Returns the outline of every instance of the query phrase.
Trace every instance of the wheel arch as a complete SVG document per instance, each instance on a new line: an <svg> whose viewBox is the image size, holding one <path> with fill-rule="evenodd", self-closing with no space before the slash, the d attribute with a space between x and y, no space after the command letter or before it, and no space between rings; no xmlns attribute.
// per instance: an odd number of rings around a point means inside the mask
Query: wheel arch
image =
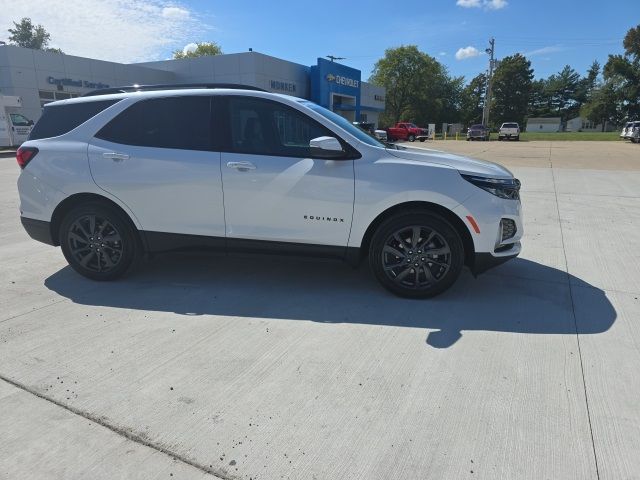
<svg viewBox="0 0 640 480"><path fill-rule="evenodd" d="M142 232L138 229L130 214L114 201L104 196L93 193L77 193L65 198L54 210L50 221L51 237L55 246L59 246L59 231L62 221L67 213L77 206L91 202L102 204L117 210L130 225L144 250L147 251L147 244L146 239Z"/></svg>
<svg viewBox="0 0 640 480"><path fill-rule="evenodd" d="M451 224L458 233L462 239L465 256L464 264L468 266L473 265L475 252L474 244L469 230L461 219L452 211L440 205L434 203L423 201L410 201L397 204L381 212L371 223L367 228L361 242L358 258L353 260L361 261L368 252L372 238L379 225L389 218L399 213L418 212L424 212L433 213L440 216Z"/></svg>

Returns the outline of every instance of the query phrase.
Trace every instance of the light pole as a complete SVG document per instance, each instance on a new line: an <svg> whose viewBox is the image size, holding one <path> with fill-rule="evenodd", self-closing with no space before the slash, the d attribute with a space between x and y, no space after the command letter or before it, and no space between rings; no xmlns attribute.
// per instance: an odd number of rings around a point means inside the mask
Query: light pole
<svg viewBox="0 0 640 480"><path fill-rule="evenodd" d="M489 66L489 72L487 81L487 85L484 103L482 120L482 124L486 127L488 127L489 120L490 108L492 89L493 72L495 64L494 56L495 48L495 39L491 38L489 42L490 46L489 48L485 49L485 52L490 55Z"/></svg>

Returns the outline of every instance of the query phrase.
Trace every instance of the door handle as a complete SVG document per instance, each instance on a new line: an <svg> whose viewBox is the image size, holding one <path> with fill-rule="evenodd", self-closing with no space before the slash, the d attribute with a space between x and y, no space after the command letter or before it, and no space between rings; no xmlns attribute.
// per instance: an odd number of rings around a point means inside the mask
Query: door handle
<svg viewBox="0 0 640 480"><path fill-rule="evenodd" d="M116 162L118 162L129 159L129 155L125 154L118 153L112 152L105 152L107 153L103 153L103 158L107 159L111 159Z"/></svg>
<svg viewBox="0 0 640 480"><path fill-rule="evenodd" d="M257 168L256 167L253 163L244 161L242 162L229 162L227 163L227 167L236 169L239 171L245 171L254 170Z"/></svg>

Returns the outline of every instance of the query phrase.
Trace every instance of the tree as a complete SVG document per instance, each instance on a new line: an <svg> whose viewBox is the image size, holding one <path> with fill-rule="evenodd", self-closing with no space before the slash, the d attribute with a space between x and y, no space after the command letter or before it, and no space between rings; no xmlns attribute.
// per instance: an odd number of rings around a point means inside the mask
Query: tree
<svg viewBox="0 0 640 480"><path fill-rule="evenodd" d="M634 57L636 61L640 61L640 24L634 28L631 28L627 33L623 41L623 45L627 56Z"/></svg>
<svg viewBox="0 0 640 480"><path fill-rule="evenodd" d="M460 119L463 124L469 125L481 123L482 119L482 114L484 106L486 87L487 77L483 72L472 79L470 83L461 91Z"/></svg>
<svg viewBox="0 0 640 480"><path fill-rule="evenodd" d="M503 58L496 69L494 74L492 90L493 97L491 118L494 125L499 125L504 122L516 122L523 124L528 111L528 105L532 88L533 72L530 61L520 53Z"/></svg>
<svg viewBox="0 0 640 480"><path fill-rule="evenodd" d="M599 88L595 89L589 102L582 107L581 111L581 115L595 124L601 124L603 132L607 123L617 125L622 123L625 115L622 110L621 106L619 91L613 82L607 82Z"/></svg>
<svg viewBox="0 0 640 480"><path fill-rule="evenodd" d="M21 47L40 50L44 50L49 43L50 38L50 34L46 31L42 25L34 25L30 18L24 17L19 23L13 22L15 28L9 28L8 30L11 35L9 37L9 41Z"/></svg>
<svg viewBox="0 0 640 480"><path fill-rule="evenodd" d="M173 52L173 59L194 58L204 56L211 56L223 54L222 53L221 47L214 42L197 42L195 50L177 50Z"/></svg>
<svg viewBox="0 0 640 480"><path fill-rule="evenodd" d="M387 49L383 58L377 61L369 81L376 85L386 87L386 110L381 116L380 123L384 125L394 124L401 120L412 121L423 125L430 122L453 121L457 119L463 80L462 78L451 78L445 67L434 58L421 51L414 45Z"/></svg>
<svg viewBox="0 0 640 480"><path fill-rule="evenodd" d="M625 55L610 55L603 69L603 83L594 89L593 97L585 107L584 112L591 119L605 119L615 124L619 124L626 119L633 119L640 116L640 25L627 31L623 43L625 50Z"/></svg>

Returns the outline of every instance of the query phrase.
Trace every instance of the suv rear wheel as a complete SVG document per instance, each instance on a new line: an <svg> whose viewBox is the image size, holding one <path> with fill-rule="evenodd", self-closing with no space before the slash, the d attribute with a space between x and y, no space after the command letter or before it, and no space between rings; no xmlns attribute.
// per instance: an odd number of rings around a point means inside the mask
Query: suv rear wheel
<svg viewBox="0 0 640 480"><path fill-rule="evenodd" d="M390 218L380 225L373 236L369 253L369 262L375 276L384 287L400 296L410 298L429 298L444 292L454 283L460 274L464 263L464 251L462 241L456 230L445 220L439 216L429 213L413 212Z"/></svg>
<svg viewBox="0 0 640 480"><path fill-rule="evenodd" d="M71 267L82 275L90 279L103 281L116 279L124 275L132 265L139 251L138 240L132 226L117 209L98 203L91 203L76 207L66 214L61 223L59 234L59 241L64 255Z"/></svg>

